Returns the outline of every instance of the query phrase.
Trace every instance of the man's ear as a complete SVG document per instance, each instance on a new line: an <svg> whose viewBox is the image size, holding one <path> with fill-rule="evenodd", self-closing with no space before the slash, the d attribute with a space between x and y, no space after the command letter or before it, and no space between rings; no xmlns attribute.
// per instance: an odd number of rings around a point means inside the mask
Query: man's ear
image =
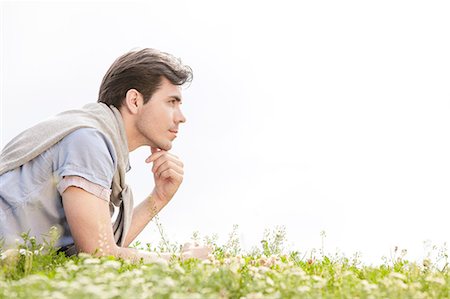
<svg viewBox="0 0 450 299"><path fill-rule="evenodd" d="M129 89L126 94L125 99L123 105L127 110L130 114L137 114L140 108L143 104L143 98L141 94L135 89Z"/></svg>

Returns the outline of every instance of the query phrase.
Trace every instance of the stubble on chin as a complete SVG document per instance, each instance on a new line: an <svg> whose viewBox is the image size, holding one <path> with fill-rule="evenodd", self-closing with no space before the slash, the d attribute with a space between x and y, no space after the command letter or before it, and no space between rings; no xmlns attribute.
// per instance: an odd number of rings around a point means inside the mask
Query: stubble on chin
<svg viewBox="0 0 450 299"><path fill-rule="evenodd" d="M155 144L155 146L152 146L158 148L160 150L168 151L172 148L172 144L170 141L169 143L161 144Z"/></svg>

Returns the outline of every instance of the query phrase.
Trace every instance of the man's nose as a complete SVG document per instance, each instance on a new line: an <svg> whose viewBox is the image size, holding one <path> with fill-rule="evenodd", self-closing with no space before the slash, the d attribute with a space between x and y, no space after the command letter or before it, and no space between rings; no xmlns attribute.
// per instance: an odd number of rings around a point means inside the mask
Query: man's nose
<svg viewBox="0 0 450 299"><path fill-rule="evenodd" d="M176 114L176 119L177 123L185 123L186 121L186 119L184 115L180 109L179 108L177 115Z"/></svg>

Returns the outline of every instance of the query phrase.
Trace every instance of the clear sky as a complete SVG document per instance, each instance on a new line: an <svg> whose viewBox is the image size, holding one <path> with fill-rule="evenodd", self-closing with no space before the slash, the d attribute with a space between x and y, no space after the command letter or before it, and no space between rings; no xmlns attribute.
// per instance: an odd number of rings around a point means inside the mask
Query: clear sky
<svg viewBox="0 0 450 299"><path fill-rule="evenodd" d="M205 234L217 233L224 243L233 225L238 223L242 244L247 248L258 245L265 229L284 224L292 248L304 252L321 246L320 231L326 231L325 250L333 253L337 249L349 256L359 250L364 261L379 262L396 246L407 249L411 259L423 256L423 241L440 245L450 241L450 54L450 4L446 1L170 1L78 2L7 2L1 1L1 147L21 131L58 112L96 101L99 84L110 64L119 56L135 47L154 47L179 57L194 69L194 81L184 92L183 106L187 121L181 128L172 152L185 162L185 181L174 199L160 214L160 220L170 240L184 242L195 231ZM136 204L154 188L150 168L143 160L150 154L148 147L131 152L132 168L127 181L133 188ZM159 239L153 224L139 236L144 243Z"/></svg>

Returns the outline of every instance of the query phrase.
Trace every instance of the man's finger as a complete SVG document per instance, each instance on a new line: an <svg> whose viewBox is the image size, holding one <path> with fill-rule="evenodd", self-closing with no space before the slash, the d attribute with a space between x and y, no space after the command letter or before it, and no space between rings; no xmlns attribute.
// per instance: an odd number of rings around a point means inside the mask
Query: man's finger
<svg viewBox="0 0 450 299"><path fill-rule="evenodd" d="M150 163L154 161L158 158L165 153L167 152L163 150L160 150L152 148L151 150L152 154L145 160L146 163Z"/></svg>
<svg viewBox="0 0 450 299"><path fill-rule="evenodd" d="M151 171L159 177L161 173L168 169L172 169L173 170L177 173L183 176L184 172L183 168L178 165L177 164L170 161L166 161L161 164L156 166L156 161L153 166Z"/></svg>
<svg viewBox="0 0 450 299"><path fill-rule="evenodd" d="M153 162L152 172L154 172L162 165L168 163L171 165L174 165L178 167L176 168L182 168L184 167L183 163L179 160L177 160L169 156L162 156L154 161Z"/></svg>
<svg viewBox="0 0 450 299"><path fill-rule="evenodd" d="M183 175L180 174L175 171L176 170L171 169L167 169L163 171L158 176L162 179L169 179L169 178L175 181L175 182L179 182L181 185L181 183L183 180Z"/></svg>

